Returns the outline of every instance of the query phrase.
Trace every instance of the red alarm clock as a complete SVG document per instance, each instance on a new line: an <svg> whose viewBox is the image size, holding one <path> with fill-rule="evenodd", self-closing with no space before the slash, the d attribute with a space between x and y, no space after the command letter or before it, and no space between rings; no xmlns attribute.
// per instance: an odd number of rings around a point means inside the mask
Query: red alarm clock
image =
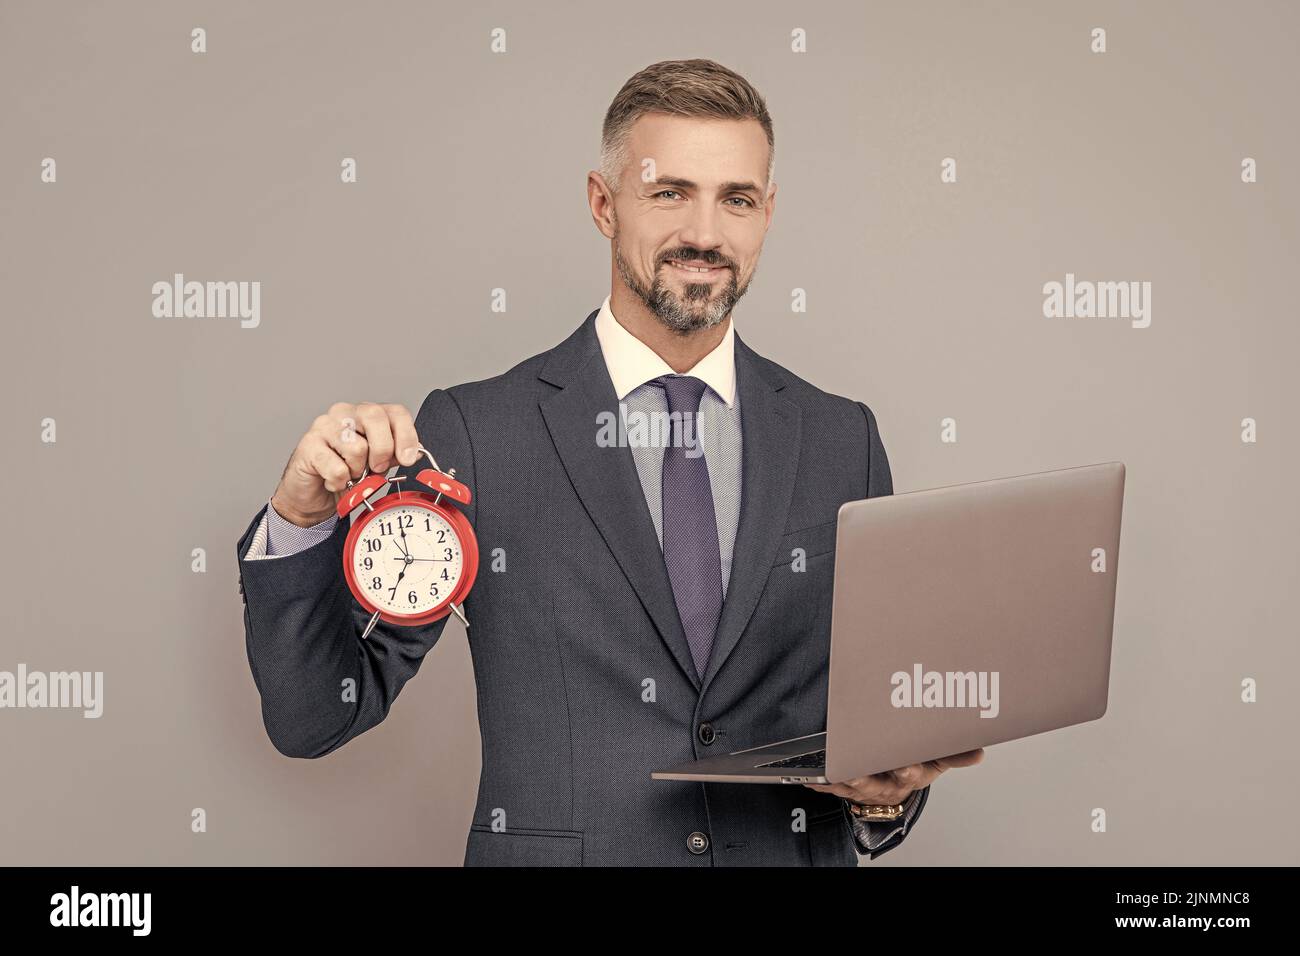
<svg viewBox="0 0 1300 956"><path fill-rule="evenodd" d="M346 581L356 600L373 615L362 636L366 638L379 620L404 627L434 622L454 612L468 627L461 605L475 581L479 551L473 529L460 509L451 505L467 506L471 499L469 488L455 479L455 468L443 472L430 452L419 446L433 467L418 472L415 479L435 492L398 489L372 502L369 498L388 483L400 483L408 476L394 476L397 465L385 476L369 474L368 467L357 480L349 482L336 507L341 521L363 506L366 510L352 523L342 551Z"/></svg>

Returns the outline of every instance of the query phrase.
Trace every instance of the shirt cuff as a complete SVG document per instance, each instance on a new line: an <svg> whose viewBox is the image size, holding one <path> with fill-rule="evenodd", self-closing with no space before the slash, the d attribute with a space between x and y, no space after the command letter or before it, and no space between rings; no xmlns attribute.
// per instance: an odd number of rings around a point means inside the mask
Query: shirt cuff
<svg viewBox="0 0 1300 956"><path fill-rule="evenodd" d="M848 817L855 837L862 852L873 852L901 833L904 838L921 803L921 790L914 791L904 802L904 813L895 821L866 821L852 815L848 808L848 800L844 801L844 811Z"/></svg>
<svg viewBox="0 0 1300 956"><path fill-rule="evenodd" d="M303 551L328 539L336 526L338 518L332 515L316 525L308 527L301 527L280 516L268 499L263 519L256 530L245 555L245 560L253 560L288 556Z"/></svg>

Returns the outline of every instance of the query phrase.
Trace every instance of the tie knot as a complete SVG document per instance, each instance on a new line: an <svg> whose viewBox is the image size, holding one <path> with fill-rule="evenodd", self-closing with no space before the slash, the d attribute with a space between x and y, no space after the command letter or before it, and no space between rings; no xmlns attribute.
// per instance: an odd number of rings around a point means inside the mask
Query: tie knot
<svg viewBox="0 0 1300 956"><path fill-rule="evenodd" d="M707 385L702 379L693 376L675 375L666 375L654 380L665 389L669 413L687 413L694 414L698 412L701 400Z"/></svg>

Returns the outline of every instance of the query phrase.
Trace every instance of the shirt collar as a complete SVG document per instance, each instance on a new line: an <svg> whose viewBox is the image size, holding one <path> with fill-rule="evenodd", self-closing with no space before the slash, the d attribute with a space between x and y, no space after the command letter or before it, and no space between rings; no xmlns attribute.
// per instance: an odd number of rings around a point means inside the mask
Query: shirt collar
<svg viewBox="0 0 1300 956"><path fill-rule="evenodd" d="M610 297L606 296L595 321L595 330L610 377L620 400L636 388L659 376L676 373L659 355L620 324L615 318L610 308ZM727 332L717 346L683 374L700 378L730 407L734 404L735 390L734 322L728 322Z"/></svg>

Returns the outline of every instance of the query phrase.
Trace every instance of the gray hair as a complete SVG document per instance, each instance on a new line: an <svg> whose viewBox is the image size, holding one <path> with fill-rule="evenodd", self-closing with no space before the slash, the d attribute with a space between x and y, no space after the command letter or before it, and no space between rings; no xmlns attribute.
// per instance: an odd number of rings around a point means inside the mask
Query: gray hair
<svg viewBox="0 0 1300 956"><path fill-rule="evenodd" d="M630 160L627 143L632 126L643 114L652 113L742 120L755 119L760 123L767 137L769 148L767 179L770 186L774 170L774 138L772 121L763 98L746 79L726 67L707 59L661 61L650 65L630 78L615 97L605 115L602 133L600 171L613 194L619 191L622 174Z"/></svg>

